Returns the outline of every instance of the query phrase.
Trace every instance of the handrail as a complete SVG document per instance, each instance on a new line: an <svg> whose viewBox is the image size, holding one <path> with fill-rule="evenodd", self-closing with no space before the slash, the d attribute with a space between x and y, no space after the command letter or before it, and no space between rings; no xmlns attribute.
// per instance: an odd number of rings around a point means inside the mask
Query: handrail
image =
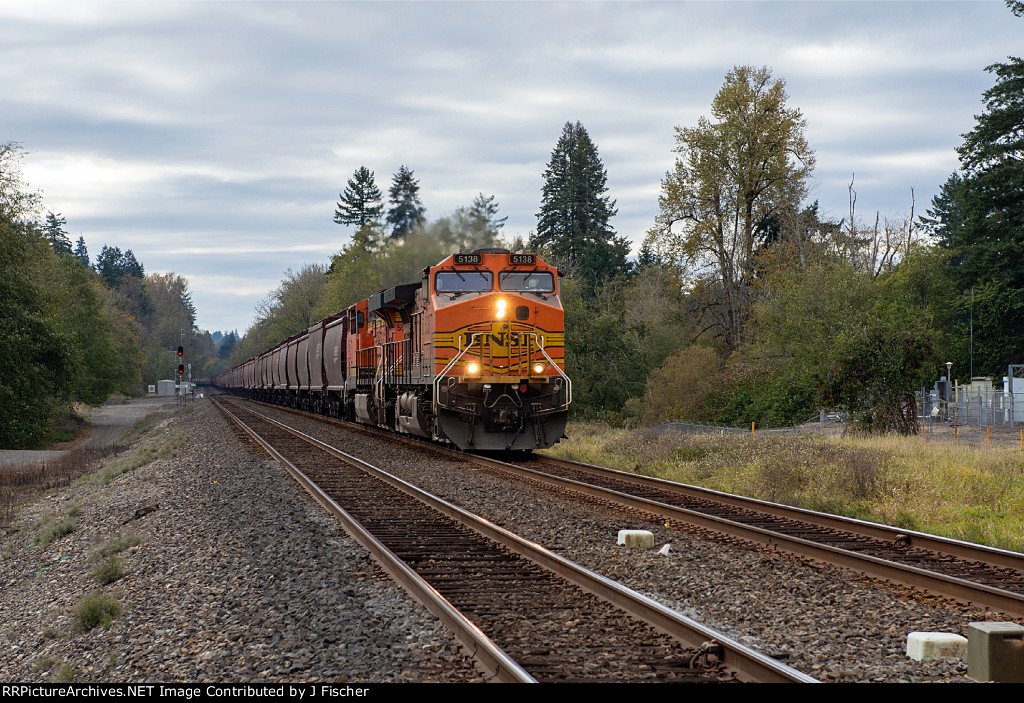
<svg viewBox="0 0 1024 703"><path fill-rule="evenodd" d="M433 402L436 408L438 398L440 391L440 385L441 379L445 377L449 371L472 347L476 340L482 333L474 332L467 347L461 350L458 355L451 360L441 373L436 376L434 380L434 393Z"/></svg>
<svg viewBox="0 0 1024 703"><path fill-rule="evenodd" d="M566 400L565 407L568 407L572 400L572 384L571 380L564 372L551 358L544 347L537 338L537 333L529 333L536 341L541 352L554 369L565 381L567 385L566 392Z"/></svg>

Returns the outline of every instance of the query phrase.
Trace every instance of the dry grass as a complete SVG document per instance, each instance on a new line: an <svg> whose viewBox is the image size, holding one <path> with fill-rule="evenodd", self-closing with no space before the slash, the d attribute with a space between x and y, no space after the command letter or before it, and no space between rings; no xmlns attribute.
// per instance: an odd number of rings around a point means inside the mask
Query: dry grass
<svg viewBox="0 0 1024 703"><path fill-rule="evenodd" d="M48 490L67 486L73 481L89 471L97 461L110 455L116 450L112 447L99 449L89 448L78 448L51 460L21 464L0 465L0 486L9 489L28 487L35 489Z"/></svg>
<svg viewBox="0 0 1024 703"><path fill-rule="evenodd" d="M172 413L157 413L135 423L114 446L103 448L76 448L57 458L43 462L0 466L0 528L12 523L18 504L31 500L43 492L72 485L78 487L101 487L107 485L119 475L159 459L176 456L177 450L185 445L181 430L169 428L162 421L172 415L188 414L189 410L178 410Z"/></svg>
<svg viewBox="0 0 1024 703"><path fill-rule="evenodd" d="M917 437L833 438L805 435L688 435L614 429L598 423L572 423L567 433L571 437L546 453L554 455L800 507L835 513L1019 551L1024 548L1024 453L1010 448L978 448L926 442Z"/></svg>

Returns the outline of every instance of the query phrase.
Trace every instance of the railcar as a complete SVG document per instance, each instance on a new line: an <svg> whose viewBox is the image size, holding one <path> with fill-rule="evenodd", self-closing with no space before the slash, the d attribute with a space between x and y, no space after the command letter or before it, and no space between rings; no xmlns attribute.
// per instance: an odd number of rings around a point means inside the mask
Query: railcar
<svg viewBox="0 0 1024 703"><path fill-rule="evenodd" d="M560 303L558 271L537 256L493 248L453 254L436 265L423 269L420 280L386 289L331 316L214 379L215 384L247 396L451 444L465 450L529 450L551 446L564 436L572 385L564 369L564 313Z"/></svg>

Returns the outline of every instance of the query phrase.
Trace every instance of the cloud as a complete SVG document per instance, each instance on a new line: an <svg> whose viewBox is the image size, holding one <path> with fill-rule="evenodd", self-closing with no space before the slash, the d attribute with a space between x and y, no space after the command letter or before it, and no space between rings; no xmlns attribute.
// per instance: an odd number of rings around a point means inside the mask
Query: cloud
<svg viewBox="0 0 1024 703"><path fill-rule="evenodd" d="M251 321L252 304L277 285L284 270L326 258L348 240L349 229L332 223L335 201L358 166L373 169L383 192L400 164L414 169L430 219L469 204L478 192L497 196L508 237L535 229L544 169L565 122L581 120L597 144L619 212L612 224L620 233L639 238L655 218L661 179L675 159L673 126L692 126L709 108L726 72L737 64L770 65L808 121L807 136L819 156L813 192L826 210L844 211L850 174L855 171L864 208L903 209L911 185L925 202L956 165L954 148L980 108L979 96L993 81L981 68L1019 50L1020 24L1000 3L750 2L255 3L0 2L0 139L23 143L25 180L97 251L101 242L134 250L148 269L189 272L202 326L244 327L224 320L232 313Z"/></svg>

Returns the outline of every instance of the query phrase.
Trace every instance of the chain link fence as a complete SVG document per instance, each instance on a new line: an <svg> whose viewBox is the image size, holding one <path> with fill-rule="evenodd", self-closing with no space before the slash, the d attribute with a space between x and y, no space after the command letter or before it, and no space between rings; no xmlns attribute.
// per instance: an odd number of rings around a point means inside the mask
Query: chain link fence
<svg viewBox="0 0 1024 703"><path fill-rule="evenodd" d="M1024 428L1024 392L1011 393L1004 389L996 389L984 384L957 385L949 395L948 401L941 397L947 394L934 391L928 392L922 390L921 406L923 419L932 422L939 420L948 422L957 426L968 426L1002 428Z"/></svg>

